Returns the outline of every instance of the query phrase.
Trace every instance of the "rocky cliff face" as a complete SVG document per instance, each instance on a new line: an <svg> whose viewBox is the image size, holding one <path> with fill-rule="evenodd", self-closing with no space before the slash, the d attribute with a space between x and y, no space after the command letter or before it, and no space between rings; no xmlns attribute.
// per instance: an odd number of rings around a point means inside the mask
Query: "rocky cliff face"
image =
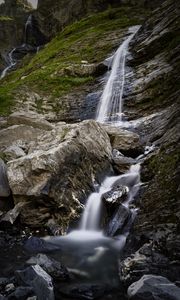
<svg viewBox="0 0 180 300"><path fill-rule="evenodd" d="M32 8L28 3L27 1L20 1L12 0L14 1L5 0L5 2L4 3L0 5L0 38L1 42L0 47L0 69L1 71L4 67L6 58L6 54L9 50L22 43L23 42L25 23Z"/></svg>
<svg viewBox="0 0 180 300"><path fill-rule="evenodd" d="M122 271L125 281L129 279L134 280L141 277L141 275L148 272L151 273L168 275L170 279L176 280L179 268L173 265L173 260L179 260L180 247L179 242L179 220L180 216L179 211L180 204L178 195L179 185L179 153L178 146L180 135L179 102L179 86L175 83L179 80L180 55L178 38L179 18L179 4L172 1L168 1L157 10L141 29L137 35L132 47L134 54L134 59L129 63L133 67L134 73L127 74L132 91L127 96L125 100L125 108L127 113L127 117L132 118L143 117L135 127L140 134L143 143L148 144L153 144L154 148L154 152L149 156L142 166L142 179L144 183L143 192L140 197L139 204L140 210L135 222L134 233L137 239L141 244L144 241L151 243L145 245L130 259L126 261ZM153 253L154 262L152 267L152 258L150 251Z"/></svg>
<svg viewBox="0 0 180 300"><path fill-rule="evenodd" d="M122 1L116 0L95 0L91 1L87 0L71 0L67 1L63 0L59 1L55 0L52 1L48 0L42 1L44 0L38 0L38 8L37 13L38 19L41 25L41 29L48 38L50 38L63 29L66 25L78 20L90 14L98 12L103 11L109 8L121 6L123 5L136 6L148 8L153 8L157 6L163 0L157 1L149 1L143 0L139 1L123 0Z"/></svg>

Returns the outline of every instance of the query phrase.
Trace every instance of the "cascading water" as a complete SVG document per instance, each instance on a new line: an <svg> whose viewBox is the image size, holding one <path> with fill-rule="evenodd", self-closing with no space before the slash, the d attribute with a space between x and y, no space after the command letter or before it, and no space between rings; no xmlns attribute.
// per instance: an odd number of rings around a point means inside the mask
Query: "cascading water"
<svg viewBox="0 0 180 300"><path fill-rule="evenodd" d="M17 47L12 49L7 55L7 57L6 61L8 65L7 66L2 72L0 76L0 79L3 79L7 74L10 71L15 67L18 61L18 56L20 52L22 56L22 57L28 53L30 52L32 53L36 53L39 51L40 47L35 47L28 44L28 33L29 31L32 27L33 16L31 15L30 14L25 24L24 35L24 43L21 45Z"/></svg>
<svg viewBox="0 0 180 300"><path fill-rule="evenodd" d="M83 213L81 223L80 230L95 231L99 229L101 213L102 199L103 194L111 190L113 186L117 183L119 185L127 187L128 191L128 195L127 200L124 204L128 207L129 205L133 200L139 189L140 183L140 165L138 164L136 165L131 166L130 170L125 174L117 176L107 177L102 183L99 189L99 192L92 193L87 200L86 206Z"/></svg>
<svg viewBox="0 0 180 300"><path fill-rule="evenodd" d="M128 47L130 42L141 26L134 26L129 29L130 34L128 37L120 46L116 52L112 61L112 65L110 74L102 94L98 107L97 111L96 120L102 123L110 121L111 122L118 121L122 121L122 104L123 95L125 80L125 64L126 58L128 51Z"/></svg>
<svg viewBox="0 0 180 300"><path fill-rule="evenodd" d="M25 24L25 44L27 44L28 40L28 30L32 28L32 20L33 16L30 14Z"/></svg>
<svg viewBox="0 0 180 300"><path fill-rule="evenodd" d="M7 57L8 62L8 66L3 70L1 74L0 79L2 79L6 76L7 72L13 68L16 64L16 62L14 58L13 59L13 54L15 50L15 48L11 50L8 54L8 59Z"/></svg>

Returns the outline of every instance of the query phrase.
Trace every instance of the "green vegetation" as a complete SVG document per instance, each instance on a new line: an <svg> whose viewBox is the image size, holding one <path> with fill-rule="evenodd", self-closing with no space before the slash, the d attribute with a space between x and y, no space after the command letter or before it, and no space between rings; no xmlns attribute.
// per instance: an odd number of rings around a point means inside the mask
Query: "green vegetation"
<svg viewBox="0 0 180 300"><path fill-rule="evenodd" d="M93 78L87 74L82 76L76 75L69 75L62 73L65 68L74 64L81 64L82 59L91 63L95 63L104 60L110 52L116 48L125 30L130 26L142 23L142 16L145 16L145 11L138 8L122 7L118 9L109 9L105 12L96 14L88 17L67 27L38 53L25 65L24 62L22 68L8 75L2 82L3 83L0 89L0 114L8 114L12 106L15 102L13 94L17 94L22 88L22 87L36 92L42 97L47 95L54 99L73 91L71 90L80 87L92 82Z"/></svg>
<svg viewBox="0 0 180 300"><path fill-rule="evenodd" d="M0 21L12 21L15 20L11 17L7 16L0 16Z"/></svg>

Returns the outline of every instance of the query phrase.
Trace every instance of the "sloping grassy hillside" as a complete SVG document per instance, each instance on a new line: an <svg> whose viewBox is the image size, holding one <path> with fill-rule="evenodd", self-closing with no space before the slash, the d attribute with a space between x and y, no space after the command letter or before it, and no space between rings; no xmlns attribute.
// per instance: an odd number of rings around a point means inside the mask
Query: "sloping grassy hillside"
<svg viewBox="0 0 180 300"><path fill-rule="evenodd" d="M107 56L120 42L120 40L129 26L135 25L143 22L144 16L149 13L139 8L135 9L127 6L116 9L110 9L102 13L98 13L66 27L63 31L32 58L26 58L23 62L21 68L16 71L9 74L6 78L1 81L0 94L0 115L8 114L16 103L16 96L21 97L23 90L29 90L38 93L41 97L43 103L43 97L48 96L53 100L72 91L72 90L81 87L95 79L91 76L81 76L64 74L63 70L68 66L74 64L80 64L84 60L90 63L95 63L104 60ZM26 101L26 96L24 96L23 101Z"/></svg>

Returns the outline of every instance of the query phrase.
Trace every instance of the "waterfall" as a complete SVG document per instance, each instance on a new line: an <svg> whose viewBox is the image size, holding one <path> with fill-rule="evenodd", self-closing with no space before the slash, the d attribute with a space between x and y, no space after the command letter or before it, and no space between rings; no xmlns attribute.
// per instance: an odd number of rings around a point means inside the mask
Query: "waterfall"
<svg viewBox="0 0 180 300"><path fill-rule="evenodd" d="M122 121L122 105L123 95L125 80L125 69L126 55L127 57L129 43L137 32L140 26L134 26L129 29L130 34L128 37L120 46L116 52L113 58L112 62L111 71L108 79L103 91L98 107L97 111L96 120L102 123L109 121Z"/></svg>
<svg viewBox="0 0 180 300"><path fill-rule="evenodd" d="M107 177L102 183L99 189L99 192L92 193L87 200L87 201L82 217L80 228L80 230L91 231L97 231L99 228L101 215L102 195L107 192L110 191L115 184L121 185L127 187L128 193L127 199L124 205L129 208L129 205L133 200L139 189L140 183L140 165L138 164L130 167L130 169L127 173L122 175L116 176Z"/></svg>
<svg viewBox="0 0 180 300"><path fill-rule="evenodd" d="M31 28L32 28L32 20L33 16L30 14L28 17L28 18L25 24L25 43L27 43L28 39L28 29Z"/></svg>
<svg viewBox="0 0 180 300"><path fill-rule="evenodd" d="M13 57L13 54L16 49L17 48L12 49L8 54L8 66L3 70L1 74L0 79L3 79L6 75L9 70L11 70L12 67L16 65L16 62Z"/></svg>

